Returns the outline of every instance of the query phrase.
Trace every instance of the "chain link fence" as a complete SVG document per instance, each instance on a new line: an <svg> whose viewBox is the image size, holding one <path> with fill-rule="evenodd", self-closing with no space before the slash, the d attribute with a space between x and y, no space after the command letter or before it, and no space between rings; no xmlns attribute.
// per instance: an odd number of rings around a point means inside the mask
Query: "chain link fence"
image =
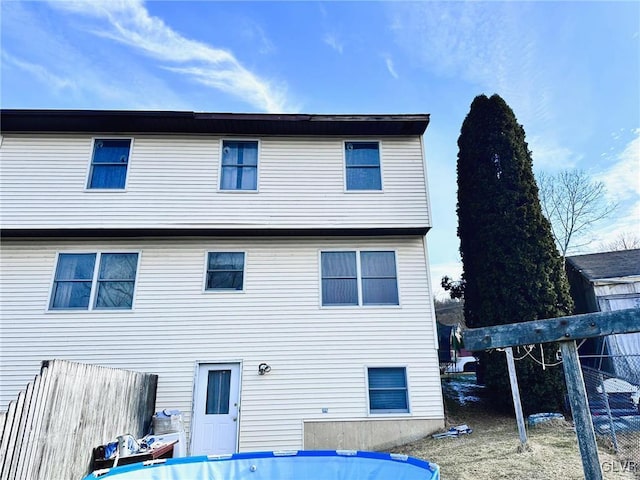
<svg viewBox="0 0 640 480"><path fill-rule="evenodd" d="M621 466L631 471L640 473L640 355L587 355L580 358L583 364L583 374L594 427L597 436L612 447L619 456Z"/></svg>

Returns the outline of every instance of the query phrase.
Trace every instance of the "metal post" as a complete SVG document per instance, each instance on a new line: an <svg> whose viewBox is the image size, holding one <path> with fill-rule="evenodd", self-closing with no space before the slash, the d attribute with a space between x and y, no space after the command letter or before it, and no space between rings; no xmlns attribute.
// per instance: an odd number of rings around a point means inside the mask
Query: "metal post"
<svg viewBox="0 0 640 480"><path fill-rule="evenodd" d="M613 419L607 392L606 391L603 376L601 372L599 375L600 385L602 392L601 397L602 395L603 402L606 408L607 415L609 422L611 440L612 440L615 452L619 454L619 449L615 429L615 425Z"/></svg>
<svg viewBox="0 0 640 480"><path fill-rule="evenodd" d="M576 344L574 340L560 342L565 377L573 419L576 429L582 460L585 480L603 480L603 474L599 458L595 435L589 409L584 380L578 356Z"/></svg>
<svg viewBox="0 0 640 480"><path fill-rule="evenodd" d="M527 437L522 409L518 383L516 373L512 347L506 347L505 350L507 361L510 383L513 400L517 423L520 440L522 446L525 446L527 442Z"/></svg>

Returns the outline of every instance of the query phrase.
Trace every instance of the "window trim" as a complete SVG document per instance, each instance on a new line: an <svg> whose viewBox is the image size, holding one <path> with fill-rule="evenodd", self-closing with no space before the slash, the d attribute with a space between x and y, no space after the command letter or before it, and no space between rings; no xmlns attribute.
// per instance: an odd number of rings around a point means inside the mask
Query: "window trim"
<svg viewBox="0 0 640 480"><path fill-rule="evenodd" d="M133 312L135 308L142 251L138 250L120 249L114 250L81 250L59 251L56 252L47 300L47 305L45 311L48 313L59 313L80 312L84 313L93 312L105 313L122 312ZM56 279L56 272L61 254L95 254L95 258L94 269L91 281L91 288L89 302L87 308L52 308L52 297L54 290ZM131 308L96 308L95 304L97 299L98 279L102 256L102 254L137 254L137 260L132 297Z"/></svg>
<svg viewBox="0 0 640 480"><path fill-rule="evenodd" d="M219 143L218 173L217 186L217 191L221 193L242 194L252 194L259 193L260 189L260 174L261 166L262 144L261 139L257 138L233 137L221 137ZM251 190L241 189L222 189L222 163L224 144L226 142L256 142L257 146L256 182L256 188Z"/></svg>
<svg viewBox="0 0 640 480"><path fill-rule="evenodd" d="M370 248L340 248L320 249L318 252L318 262L319 304L320 308L325 309L348 308L346 309L368 308L391 308L396 309L402 307L400 285L400 278L397 249L381 247L379 248L372 247ZM341 304L323 305L323 292L322 285L323 281L322 262L322 252L332 253L331 252L356 252L356 274L358 294L358 302L356 305L350 304ZM361 256L361 252L378 252L393 253L396 273L396 287L398 298L398 304L363 304L363 298Z"/></svg>
<svg viewBox="0 0 640 480"><path fill-rule="evenodd" d="M383 142L378 139L373 139L359 138L357 139L347 139L343 140L341 145L342 149L343 164L342 168L343 174L343 192L350 194L377 194L384 193L384 186L383 153ZM347 143L378 143L379 161L380 183L381 189L348 189L347 180L347 170L346 147Z"/></svg>
<svg viewBox="0 0 640 480"><path fill-rule="evenodd" d="M248 256L247 251L234 249L217 249L213 250L208 250L204 252L204 266L202 288L202 293L207 294L241 294L246 292L247 268L247 262ZM238 290L234 289L207 289L208 258L210 253L242 253L244 256L242 289Z"/></svg>
<svg viewBox="0 0 640 480"><path fill-rule="evenodd" d="M134 137L124 136L95 136L91 138L91 143L89 153L89 158L84 187L84 192L96 192L103 193L108 192L115 193L113 192L121 193L127 191L130 170L134 147ZM93 155L95 143L96 140L130 140L129 153L127 163L127 171L125 177L125 182L123 188L90 188L90 183L93 171Z"/></svg>
<svg viewBox="0 0 640 480"><path fill-rule="evenodd" d="M385 416L412 416L411 395L409 377L409 366L406 364L368 364L364 366L365 384L366 389L365 393L366 401L367 415L376 417ZM400 368L404 369L405 379L405 387L407 407L407 411L396 411L392 410L386 411L371 410L370 403L369 368L379 369L382 368Z"/></svg>

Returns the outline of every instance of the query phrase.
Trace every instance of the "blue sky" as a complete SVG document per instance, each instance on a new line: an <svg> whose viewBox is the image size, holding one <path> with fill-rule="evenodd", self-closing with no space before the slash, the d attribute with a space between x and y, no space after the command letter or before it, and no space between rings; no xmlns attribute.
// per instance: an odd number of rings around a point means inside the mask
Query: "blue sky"
<svg viewBox="0 0 640 480"><path fill-rule="evenodd" d="M425 139L434 227L428 236L434 287L444 273L456 277L461 271L456 233L456 155L460 127L475 95L498 93L508 102L525 128L536 171L555 172L563 168L581 168L606 185L610 199L620 203L618 210L594 232L593 242L580 253L593 251L622 232L639 233L640 223L640 2L292 2L135 1L101 0L70 2L4 0L1 4L1 103L3 108L147 109L229 112L349 113L430 113L432 118Z"/></svg>

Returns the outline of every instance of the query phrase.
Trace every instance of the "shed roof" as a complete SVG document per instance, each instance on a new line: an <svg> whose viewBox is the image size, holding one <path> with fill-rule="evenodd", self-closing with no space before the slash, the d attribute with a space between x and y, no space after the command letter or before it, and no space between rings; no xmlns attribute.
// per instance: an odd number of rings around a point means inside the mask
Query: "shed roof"
<svg viewBox="0 0 640 480"><path fill-rule="evenodd" d="M625 250L590 254L567 257L568 264L589 280L593 280L640 275L640 249Z"/></svg>
<svg viewBox="0 0 640 480"><path fill-rule="evenodd" d="M86 110L49 110L3 109L0 113L0 127L3 133L55 132L60 133L162 133L207 134L286 135L397 136L408 135L423 135L429 122L429 114L332 115L302 114L214 113L179 111Z"/></svg>

